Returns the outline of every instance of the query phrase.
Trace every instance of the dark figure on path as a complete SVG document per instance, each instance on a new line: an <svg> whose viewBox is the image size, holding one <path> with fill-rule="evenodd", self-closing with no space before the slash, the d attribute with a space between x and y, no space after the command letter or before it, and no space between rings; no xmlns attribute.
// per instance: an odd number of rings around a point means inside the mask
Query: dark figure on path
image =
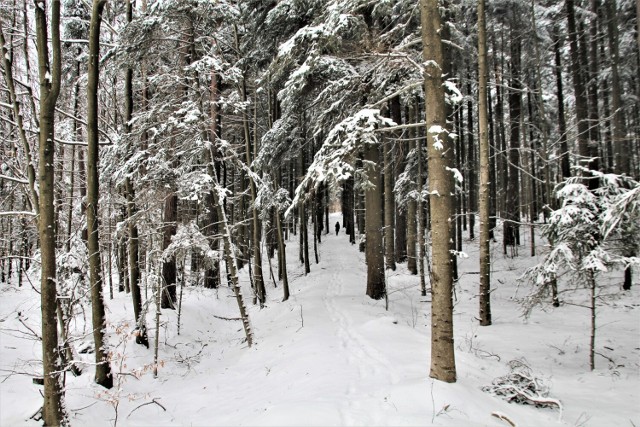
<svg viewBox="0 0 640 427"><path fill-rule="evenodd" d="M339 233L340 227L340 223L338 222L337 221L335 225L336 237Z"/></svg>

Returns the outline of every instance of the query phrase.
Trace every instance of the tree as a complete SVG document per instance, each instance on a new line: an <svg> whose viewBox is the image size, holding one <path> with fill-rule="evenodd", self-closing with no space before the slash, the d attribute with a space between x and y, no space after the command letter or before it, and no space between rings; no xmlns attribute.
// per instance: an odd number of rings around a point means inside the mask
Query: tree
<svg viewBox="0 0 640 427"><path fill-rule="evenodd" d="M423 58L426 67L425 80L425 93L430 211L430 227L432 239L432 267L430 276L432 299L431 344L431 377L446 382L456 382L456 372L453 339L453 309L452 292L453 280L450 249L452 235L453 191L451 143L447 130L444 89L442 80L443 50L440 34L442 24L437 0L421 0L420 7L422 30Z"/></svg>
<svg viewBox="0 0 640 427"><path fill-rule="evenodd" d="M132 298L134 317L136 324L137 335L136 342L147 347L149 346L146 328L142 314L142 300L140 286L139 249L139 233L136 219L137 207L135 201L135 191L131 177L127 175L125 178L124 189L126 200L126 211L127 215L129 236L128 243L129 286ZM133 70L130 66L125 71L125 82L124 86L125 94L125 132L131 136L132 129L131 122L133 115ZM133 8L130 0L127 0L126 7L127 23L131 23L133 19ZM133 139L130 142L129 159L133 154L134 146ZM126 267L125 257L122 256L121 264ZM124 245L122 245L122 251L126 252ZM119 285L123 288L123 282Z"/></svg>
<svg viewBox="0 0 640 427"><path fill-rule="evenodd" d="M98 128L98 93L99 71L100 31L103 10L107 0L93 0L89 39L89 52L87 86L87 139L88 143L87 156L87 201L86 206L89 259L89 266L92 309L93 333L95 346L96 368L95 381L106 388L111 388L113 384L104 334L106 326L105 310L102 291L103 281L99 239L98 208L99 193L98 162L99 141Z"/></svg>
<svg viewBox="0 0 640 427"><path fill-rule="evenodd" d="M478 104L479 138L480 186L479 192L480 246L480 296L479 313L480 325L485 326L491 325L491 317L490 294L491 287L490 274L490 237L489 233L490 199L489 174L490 170L489 161L490 163L488 132L487 105L487 55L486 32L485 0L478 0L477 7L478 21Z"/></svg>
<svg viewBox="0 0 640 427"><path fill-rule="evenodd" d="M384 270L383 229L381 204L382 198L382 183L380 167L381 162L380 155L380 146L376 144L365 144L363 161L365 173L368 181L365 185L365 222L367 277L367 289L366 294L373 299L380 299L384 297L386 291Z"/></svg>
<svg viewBox="0 0 640 427"><path fill-rule="evenodd" d="M603 298L599 291L600 284L597 277L616 263L626 266L632 263L637 263L637 259L618 254L616 248L620 239L620 231L626 234L637 233L638 213L637 207L638 183L626 177L592 171L592 179L599 180L593 191L582 177L573 177L558 185L556 193L561 203L560 207L551 214L548 224L543 229L543 233L554 245L541 263L527 270L524 277L534 285L534 289L524 301L525 314L528 315L535 306L540 304L552 281L562 273L568 276L568 285L573 285L573 289L586 288L589 292L590 327L589 350L589 365L591 370L595 370L595 351L597 302Z"/></svg>
<svg viewBox="0 0 640 427"><path fill-rule="evenodd" d="M38 184L39 192L39 212L38 225L41 254L41 296L44 390L43 421L46 426L62 425L64 419L63 406L63 392L59 362L60 358L58 344L57 315L55 209L54 199L55 187L55 172L54 168L55 148L54 124L56 104L60 93L61 79L60 10L60 1L52 0L50 27L52 63L49 59L49 31L47 26L46 3L42 1L38 3L41 7L35 7L36 40L38 55L38 66L40 87Z"/></svg>

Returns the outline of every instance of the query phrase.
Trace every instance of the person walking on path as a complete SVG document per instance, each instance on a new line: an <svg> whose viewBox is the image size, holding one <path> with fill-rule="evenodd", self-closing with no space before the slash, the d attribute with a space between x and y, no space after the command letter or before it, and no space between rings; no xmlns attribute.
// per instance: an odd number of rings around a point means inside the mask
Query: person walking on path
<svg viewBox="0 0 640 427"><path fill-rule="evenodd" d="M340 223L338 222L337 221L335 225L336 237L339 233L340 227Z"/></svg>

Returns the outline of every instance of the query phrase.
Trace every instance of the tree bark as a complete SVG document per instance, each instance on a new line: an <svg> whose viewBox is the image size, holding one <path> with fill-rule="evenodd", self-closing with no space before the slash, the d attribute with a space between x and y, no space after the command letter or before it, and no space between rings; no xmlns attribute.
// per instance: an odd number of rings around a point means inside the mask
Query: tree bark
<svg viewBox="0 0 640 427"><path fill-rule="evenodd" d="M489 175L490 169L489 164L490 160L488 132L487 105L487 55L486 32L485 0L478 0L477 8L478 22L478 108L479 134L479 160L480 164L479 201L480 240L479 244L480 289L479 317L481 326L488 326L492 324L490 298L491 287L490 274L490 238L489 234L490 200L490 179Z"/></svg>
<svg viewBox="0 0 640 427"><path fill-rule="evenodd" d="M168 259L165 259L162 264L162 279L161 304L161 308L167 309L175 309L176 295L176 283L177 279L176 262L174 255ZM171 237L176 234L177 212L177 203L178 199L176 193L172 191L166 196L164 203L163 218L163 242L162 247L164 251L171 243Z"/></svg>
<svg viewBox="0 0 640 427"><path fill-rule="evenodd" d="M582 36L577 27L574 6L574 0L565 0L565 5L567 12L567 17L570 46L571 62L571 69L575 95L575 107L577 126L577 139L578 153L581 159L580 163L587 167L590 154L588 133L589 129L588 122L588 109L587 100L585 92L585 85L583 77L583 65L580 57L579 40ZM596 184L596 180L589 180L590 184L590 188Z"/></svg>
<svg viewBox="0 0 640 427"><path fill-rule="evenodd" d="M63 404L64 393L62 385L59 362L60 358L58 342L56 272L54 198L55 187L54 162L55 147L54 140L54 126L55 108L60 91L61 77L60 14L60 1L53 0L52 4L50 24L51 28L51 41L53 64L49 60L49 52L46 4L35 8L36 40L37 46L40 89L38 185L39 189L39 209L38 226L41 254L41 292L42 338L44 388L43 421L45 426L57 426L62 424L64 419Z"/></svg>
<svg viewBox="0 0 640 427"><path fill-rule="evenodd" d="M136 343L144 345L148 348L149 346L145 323L141 317L142 309L142 300L140 286L139 251L139 234L135 216L137 212L137 208L135 202L135 193L132 182L130 177L126 177L125 182L126 206L129 236L128 243L129 289L131 293L134 313L134 317L136 324ZM131 135L131 122L133 114L133 69L127 68L125 75L125 128L127 133ZM126 8L127 22L131 23L133 19L133 11L131 0L126 0ZM134 149L132 146L129 152L133 153Z"/></svg>
<svg viewBox="0 0 640 427"><path fill-rule="evenodd" d="M392 158L392 141L384 141L382 145L383 152L384 170L384 241L385 263L385 268L394 271L396 270L395 257L395 203L393 189L393 182L394 170Z"/></svg>
<svg viewBox="0 0 640 427"><path fill-rule="evenodd" d="M453 165L451 142L447 131L445 100L442 78L443 58L443 50L440 34L442 24L437 0L421 0L420 7L422 28L423 58L426 65L425 82L425 94L430 205L430 221L432 245L431 291L432 297L431 346L431 364L430 377L447 382L456 382L456 372L453 333L453 307L452 294L453 278L451 264L450 244L452 235L453 192L454 192L453 178L449 168Z"/></svg>
<svg viewBox="0 0 640 427"><path fill-rule="evenodd" d="M384 297L386 291L385 286L382 232L383 222L382 224L381 199L382 183L380 167L380 147L372 144L367 144L364 148L364 160L363 164L369 184L366 188L365 193L365 207L366 253L365 253L367 268L367 287L366 294L373 299L380 299Z"/></svg>
<svg viewBox="0 0 640 427"><path fill-rule="evenodd" d="M567 178L571 176L571 169L569 151L567 140L567 132L564 105L564 97L562 75L561 52L560 54L561 41L556 27L554 30L554 44L555 70L557 91L558 107L558 121L560 137L560 161L562 177Z"/></svg>
<svg viewBox="0 0 640 427"><path fill-rule="evenodd" d="M628 143L626 139L626 128L625 124L622 100L621 101L622 88L620 80L618 66L619 62L618 41L618 33L616 7L616 1L607 1L607 26L608 42L611 64L611 104L613 111L613 132L615 159L615 169L616 173L630 175L631 171L630 162L631 157L629 151Z"/></svg>
<svg viewBox="0 0 640 427"><path fill-rule="evenodd" d="M521 116L522 105L521 92L522 85L520 80L521 54L521 40L517 34L513 34L510 45L511 55L511 74L510 83L511 89L508 94L510 126L511 127L508 160L509 160L508 171L508 179L506 189L506 212L504 224L503 247L504 254L507 254L507 247L512 246L513 254L517 254L517 245L519 244L520 198L520 175L519 171L520 163L520 156L519 152L520 148Z"/></svg>
<svg viewBox="0 0 640 427"><path fill-rule="evenodd" d="M99 158L98 111L98 101L100 30L102 15L106 0L94 0L89 33L89 53L87 83L87 198L86 208L89 260L89 269L92 309L93 333L95 345L95 353L96 367L95 382L106 388L111 388L113 384L105 339L106 319L102 288L103 284L101 258L99 243L99 181L98 174Z"/></svg>

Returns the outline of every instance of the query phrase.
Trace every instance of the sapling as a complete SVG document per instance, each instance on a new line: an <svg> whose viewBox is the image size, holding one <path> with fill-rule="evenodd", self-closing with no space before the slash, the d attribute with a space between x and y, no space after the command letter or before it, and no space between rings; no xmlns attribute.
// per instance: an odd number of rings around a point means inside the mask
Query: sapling
<svg viewBox="0 0 640 427"><path fill-rule="evenodd" d="M576 289L583 286L589 290L589 306L591 317L589 355L590 370L595 369L596 305L598 298L598 275L609 271L610 267L616 263L630 264L634 259L618 255L615 246L611 245L612 228L617 225L621 231L637 227L637 220L632 220L632 215L618 215L615 221L613 206L617 206L631 188L637 188L637 183L625 177L591 171L592 179L597 179L599 184L596 189L590 190L581 177L569 178L557 187L556 195L560 201L560 207L551 213L548 224L542 228L543 234L552 245L551 249L542 262L526 271L523 278L534 284L534 290L523 302L526 317L533 308L540 303L549 290L562 275L568 277L567 284L574 284Z"/></svg>

